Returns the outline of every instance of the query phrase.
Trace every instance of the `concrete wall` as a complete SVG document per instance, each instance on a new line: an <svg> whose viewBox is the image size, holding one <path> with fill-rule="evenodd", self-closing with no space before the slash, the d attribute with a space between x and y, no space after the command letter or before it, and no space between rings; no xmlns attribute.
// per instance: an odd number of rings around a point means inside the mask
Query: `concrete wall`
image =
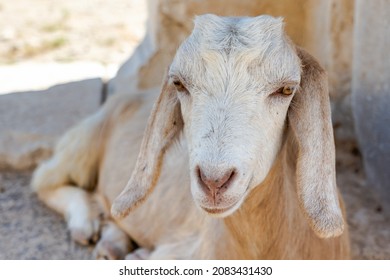
<svg viewBox="0 0 390 280"><path fill-rule="evenodd" d="M367 1L363 0L356 1L356 8L355 15L356 19L354 39L354 55L352 97L353 103L353 109L355 121L356 133L362 152L364 159L366 173L368 182L376 189L383 202L383 206L390 214L390 61L389 57L390 39L390 18L388 17L390 10L390 1L386 0Z"/></svg>

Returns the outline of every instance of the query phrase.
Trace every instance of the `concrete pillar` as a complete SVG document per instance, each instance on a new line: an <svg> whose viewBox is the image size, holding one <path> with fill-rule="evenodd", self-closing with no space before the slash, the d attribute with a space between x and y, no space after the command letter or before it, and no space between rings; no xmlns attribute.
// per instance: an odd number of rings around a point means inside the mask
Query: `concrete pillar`
<svg viewBox="0 0 390 280"><path fill-rule="evenodd" d="M369 186L371 186L376 189L383 203L383 207L390 213L390 62L389 58L390 36L390 17L388 16L390 12L390 1L386 0L367 1L365 0L357 0L355 14L354 55L352 90L352 103L353 107L356 133L364 159L365 169Z"/></svg>

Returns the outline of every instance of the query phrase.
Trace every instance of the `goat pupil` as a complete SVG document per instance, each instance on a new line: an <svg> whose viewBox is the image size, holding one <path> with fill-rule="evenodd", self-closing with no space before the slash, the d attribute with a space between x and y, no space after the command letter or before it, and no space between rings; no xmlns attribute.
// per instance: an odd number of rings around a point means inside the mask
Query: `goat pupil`
<svg viewBox="0 0 390 280"><path fill-rule="evenodd" d="M288 86L284 87L282 90L283 94L288 95L292 94L293 90L292 87Z"/></svg>

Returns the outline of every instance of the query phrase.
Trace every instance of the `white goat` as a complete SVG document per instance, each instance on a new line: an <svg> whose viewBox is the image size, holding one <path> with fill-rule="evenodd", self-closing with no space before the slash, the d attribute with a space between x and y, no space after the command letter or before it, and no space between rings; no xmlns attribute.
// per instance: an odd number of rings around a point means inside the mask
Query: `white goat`
<svg viewBox="0 0 390 280"><path fill-rule="evenodd" d="M96 241L103 223L102 234L96 248L97 258L122 258L131 250L129 235L141 248L130 254L128 258L231 259L331 259L349 258L349 241L342 201L335 184L335 155L326 73L309 54L293 45L284 33L282 20L268 16L236 18L205 15L196 18L193 32L178 50L170 67L159 97L152 110L156 90L133 96L115 96L98 112L68 132L59 142L53 158L39 167L33 177L33 188L47 205L65 215L73 238L80 243ZM120 194L132 169L133 174L125 189Z"/></svg>

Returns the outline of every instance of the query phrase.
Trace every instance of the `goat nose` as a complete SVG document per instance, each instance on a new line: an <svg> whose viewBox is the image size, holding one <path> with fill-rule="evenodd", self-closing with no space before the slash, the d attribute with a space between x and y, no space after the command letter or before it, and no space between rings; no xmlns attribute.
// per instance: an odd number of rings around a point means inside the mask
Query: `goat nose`
<svg viewBox="0 0 390 280"><path fill-rule="evenodd" d="M212 194L213 196L218 193L225 191L231 184L236 173L236 169L234 168L230 169L223 174L225 175L212 177L213 176L206 176L200 167L197 167L197 174L200 182L205 191Z"/></svg>

